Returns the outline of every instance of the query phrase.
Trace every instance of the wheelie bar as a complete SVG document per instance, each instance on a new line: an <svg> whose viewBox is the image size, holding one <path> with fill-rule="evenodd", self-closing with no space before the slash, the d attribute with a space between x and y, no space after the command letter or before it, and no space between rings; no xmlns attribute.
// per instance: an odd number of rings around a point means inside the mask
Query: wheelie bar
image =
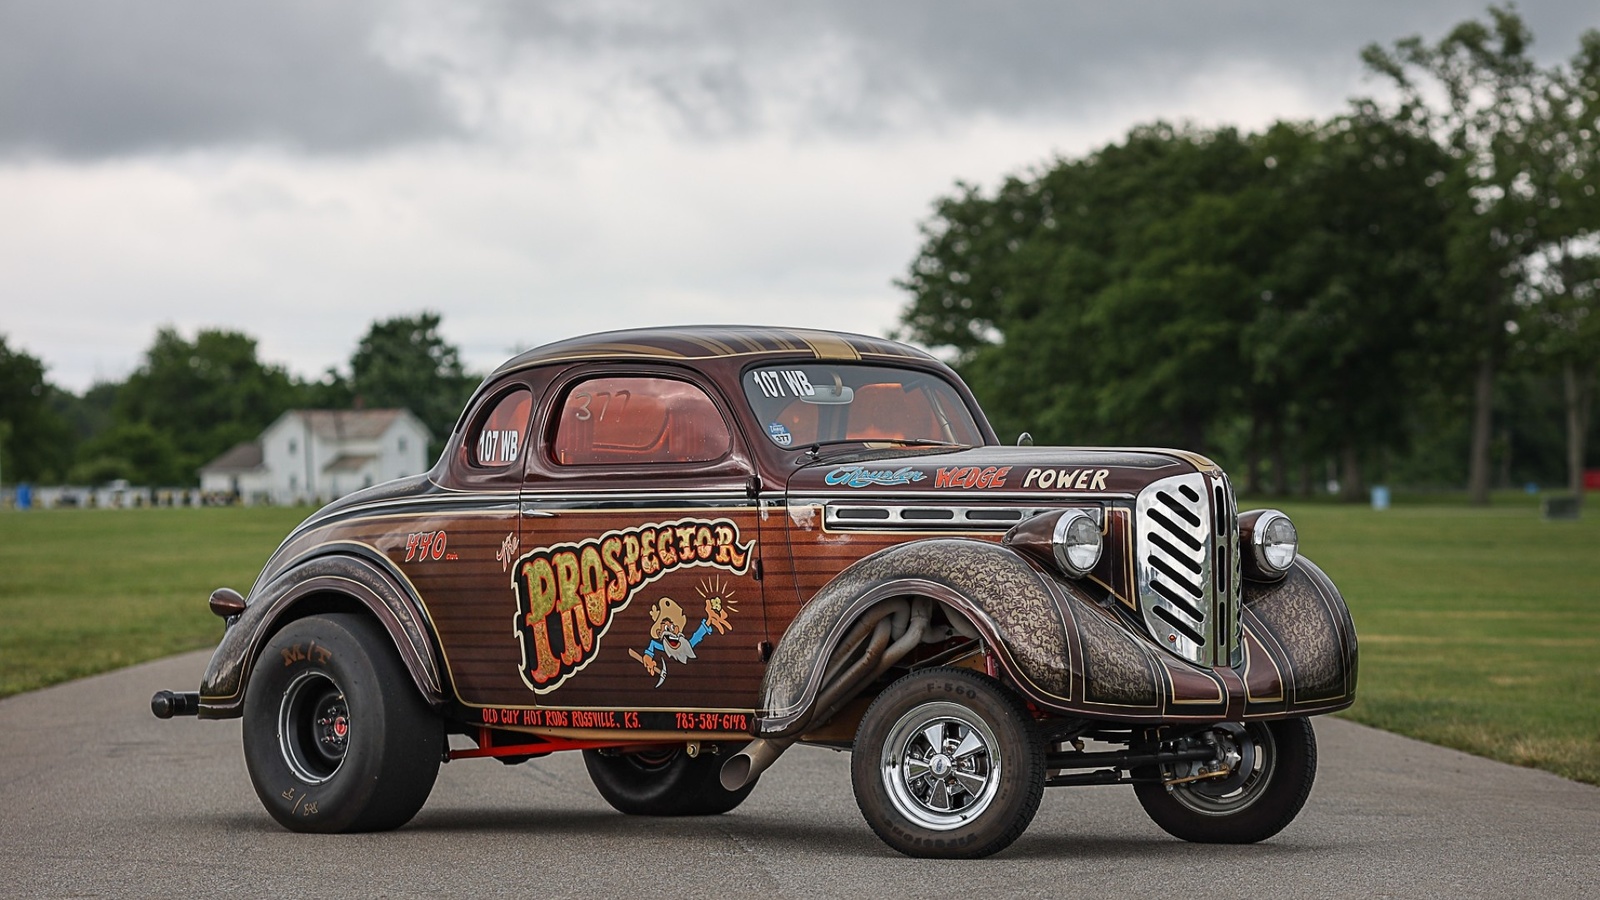
<svg viewBox="0 0 1600 900"><path fill-rule="evenodd" d="M163 690L155 693L151 700L151 710L157 718L167 719L177 716L194 716L198 714L199 704L199 692L175 692Z"/></svg>

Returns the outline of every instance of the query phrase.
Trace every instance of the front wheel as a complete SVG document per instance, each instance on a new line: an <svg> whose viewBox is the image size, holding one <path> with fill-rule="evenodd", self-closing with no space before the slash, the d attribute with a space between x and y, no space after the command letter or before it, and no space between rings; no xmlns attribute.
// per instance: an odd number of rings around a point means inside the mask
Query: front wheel
<svg viewBox="0 0 1600 900"><path fill-rule="evenodd" d="M1184 743L1214 743L1233 769L1227 777L1184 780L1200 773L1198 763L1182 763L1159 768L1160 780L1135 784L1136 796L1151 819L1171 835L1193 843L1255 843L1277 834L1295 818L1307 799L1314 780L1317 760L1314 732L1308 720L1302 718L1245 724L1224 724L1202 734L1184 739Z"/></svg>
<svg viewBox="0 0 1600 900"><path fill-rule="evenodd" d="M721 757L709 745L697 756L690 756L683 746L628 752L605 750L583 750L584 761L592 781L604 799L615 809L625 814L659 816L715 815L731 811L746 799L754 788L755 781L733 792L723 788L720 779Z"/></svg>
<svg viewBox="0 0 1600 900"><path fill-rule="evenodd" d="M1021 700L997 681L966 669L938 668L911 673L890 685L869 707L854 741L851 776L858 804L867 823L888 845L910 856L941 858L981 858L1002 850L1020 836L1037 812L1044 788L1044 749L1032 734L1031 721Z"/></svg>
<svg viewBox="0 0 1600 900"><path fill-rule="evenodd" d="M425 803L436 778L445 745L443 722L432 713L403 666L387 634L376 621L362 615L330 614L294 620L272 636L255 662L244 704L243 749L252 784L269 813L284 827L299 832L349 832L389 830L408 822Z"/></svg>

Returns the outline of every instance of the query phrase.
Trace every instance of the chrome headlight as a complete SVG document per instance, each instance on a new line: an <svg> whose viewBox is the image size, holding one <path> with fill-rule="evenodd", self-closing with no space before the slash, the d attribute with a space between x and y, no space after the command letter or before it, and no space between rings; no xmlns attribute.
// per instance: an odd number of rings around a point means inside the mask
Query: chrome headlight
<svg viewBox="0 0 1600 900"><path fill-rule="evenodd" d="M1052 549L1054 558L1063 571L1071 577L1080 577L1092 570L1099 561L1102 551L1102 539L1100 527L1093 517L1083 510L1073 509L1062 513L1057 520L1052 535Z"/></svg>
<svg viewBox="0 0 1600 900"><path fill-rule="evenodd" d="M1268 509L1252 511L1240 516L1241 534L1248 537L1252 574L1261 579L1276 580L1286 574L1297 558L1298 550L1298 534L1292 522L1282 511Z"/></svg>

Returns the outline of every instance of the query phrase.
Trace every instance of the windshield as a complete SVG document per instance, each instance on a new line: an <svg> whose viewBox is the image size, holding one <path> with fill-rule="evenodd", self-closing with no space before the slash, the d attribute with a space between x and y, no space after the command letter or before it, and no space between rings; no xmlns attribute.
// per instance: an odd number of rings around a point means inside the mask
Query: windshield
<svg viewBox="0 0 1600 900"><path fill-rule="evenodd" d="M917 371L856 364L826 363L792 363L752 368L742 378L746 398L770 440L778 446L798 448L817 442L848 440L976 445L984 443L979 429L954 388L937 376Z"/></svg>

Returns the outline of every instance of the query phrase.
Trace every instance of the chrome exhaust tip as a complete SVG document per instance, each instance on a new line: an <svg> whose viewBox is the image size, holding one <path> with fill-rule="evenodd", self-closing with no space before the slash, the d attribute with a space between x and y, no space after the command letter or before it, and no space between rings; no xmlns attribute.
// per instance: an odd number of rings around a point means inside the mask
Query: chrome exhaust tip
<svg viewBox="0 0 1600 900"><path fill-rule="evenodd" d="M722 787L729 791L739 790L752 783L790 746L794 743L794 739L778 740L756 739L730 758L721 768L719 778Z"/></svg>

